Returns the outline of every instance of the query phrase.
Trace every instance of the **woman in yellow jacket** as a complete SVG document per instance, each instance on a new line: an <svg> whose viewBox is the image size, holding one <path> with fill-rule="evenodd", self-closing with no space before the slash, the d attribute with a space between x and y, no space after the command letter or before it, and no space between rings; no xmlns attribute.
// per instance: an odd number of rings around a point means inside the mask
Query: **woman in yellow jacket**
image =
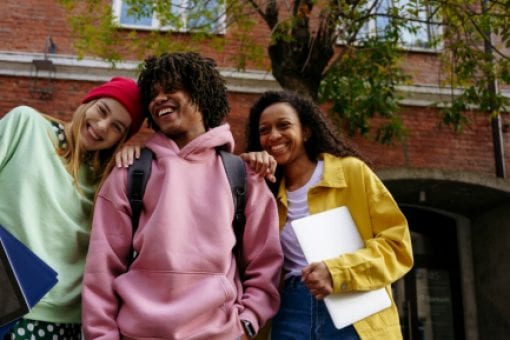
<svg viewBox="0 0 510 340"><path fill-rule="evenodd" d="M397 309L393 301L390 307L340 330L335 328L322 300L326 296L332 293L372 290L385 287L391 297L391 284L402 277L412 267L413 261L409 228L406 220L390 193L370 168L362 161L357 153L343 142L318 107L311 101L289 91L270 91L263 94L250 110L247 138L247 150L252 152L242 155L255 169L263 163L267 165L268 153L276 160L277 165L274 191L278 204L281 233L281 241L285 256L284 268L284 280L280 310L273 320L271 338L275 340L294 339L402 339ZM290 224L292 220L334 208L347 205L365 244L365 248L317 263L307 263Z"/></svg>

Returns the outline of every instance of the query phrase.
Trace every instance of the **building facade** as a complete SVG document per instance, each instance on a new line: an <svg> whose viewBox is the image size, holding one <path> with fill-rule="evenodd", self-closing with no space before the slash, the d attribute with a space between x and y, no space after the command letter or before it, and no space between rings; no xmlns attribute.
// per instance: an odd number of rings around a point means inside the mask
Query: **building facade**
<svg viewBox="0 0 510 340"><path fill-rule="evenodd" d="M406 52L405 67L413 76L413 84L398 88L403 97L401 112L408 134L405 140L387 146L356 136L351 141L366 157L390 190L408 218L412 234L416 263L412 271L393 286L406 339L505 339L510 332L510 275L505 270L510 267L510 179L496 176L492 128L487 114L467 113L471 123L462 133L456 133L451 128L439 125L438 110L431 105L450 92L438 87L439 63L435 54L428 51L419 50ZM136 78L136 68L140 61L129 55L114 68L107 62L90 55L79 58L74 48L74 41L65 11L57 0L2 0L0 7L0 117L17 105L29 105L45 113L68 120L88 89L116 75ZM216 59L227 81L232 110L229 119L236 141L236 153L244 149L244 127L250 106L264 90L280 88L268 70L248 67L246 71L236 71L225 52L206 51L207 55ZM506 168L510 170L510 118L503 114L503 151L500 155ZM269 32L261 26L253 32L266 40ZM145 128L135 141L142 142L152 132ZM112 1L116 7L120 1Z"/></svg>

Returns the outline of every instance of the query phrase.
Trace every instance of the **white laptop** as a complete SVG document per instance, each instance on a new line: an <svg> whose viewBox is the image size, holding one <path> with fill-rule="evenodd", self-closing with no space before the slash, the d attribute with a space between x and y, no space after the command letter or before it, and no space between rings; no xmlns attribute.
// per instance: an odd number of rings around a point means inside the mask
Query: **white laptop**
<svg viewBox="0 0 510 340"><path fill-rule="evenodd" d="M345 253L353 252L365 246L347 207L344 206L308 216L290 222L293 228L306 258L309 263L333 258ZM373 291L337 293L327 296L324 301L336 328L340 329L391 306L391 301L384 287Z"/></svg>

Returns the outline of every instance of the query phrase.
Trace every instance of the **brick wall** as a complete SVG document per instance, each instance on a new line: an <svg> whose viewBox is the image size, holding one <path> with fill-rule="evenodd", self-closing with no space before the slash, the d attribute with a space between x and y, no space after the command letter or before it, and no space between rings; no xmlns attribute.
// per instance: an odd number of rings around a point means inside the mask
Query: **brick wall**
<svg viewBox="0 0 510 340"><path fill-rule="evenodd" d="M395 143L390 146L384 146L358 136L353 138L353 142L377 168L400 168L439 169L453 171L466 171L491 175L495 174L495 166L492 142L492 134L488 115L481 113L467 113L471 124L461 132L456 132L450 127L440 124L437 112L433 109L410 107L404 107L402 111L403 123L407 130L406 139L401 143ZM506 147L510 147L508 141Z"/></svg>
<svg viewBox="0 0 510 340"><path fill-rule="evenodd" d="M71 34L63 9L56 0L30 0L26 1L6 0L0 1L0 13L2 13L0 29L0 34L1 50L8 51L43 52L48 37L51 36L58 46L58 53L69 54L73 53Z"/></svg>
<svg viewBox="0 0 510 340"><path fill-rule="evenodd" d="M469 113L471 125L461 134L453 132L450 127L438 126L439 121L435 110L418 107L404 107L402 111L405 125L409 131L407 139L402 143L397 143L391 146L384 146L356 136L351 140L372 162L376 168L394 168L399 167L422 168L467 171L491 175L495 173L491 131L487 115ZM56 0L32 0L28 1L4 0L0 2L1 23L0 28L1 51L42 52L47 37L51 36L58 46L57 53L73 55L74 51L70 29L65 18L65 13ZM41 111L68 120L84 94L97 83L72 80L59 80L55 82L55 90L53 99L48 101L30 95L31 78L9 76L0 76L0 116L16 105L29 105ZM408 53L402 61L404 68L414 75L413 80L419 84L437 84L439 76L437 57L432 53ZM232 126L236 143L236 153L244 150L244 125L249 108L258 95L254 94L230 93L230 99L232 111L228 121ZM215 58L222 67L232 66L232 54L235 47L235 35L231 31L225 38L232 42L225 52L221 54L208 46L204 46L204 53ZM267 27L262 24L253 28L253 36L262 42L267 41ZM152 132L145 128L134 142L141 142ZM505 136L505 149L510 150L508 132ZM510 171L509 156L505 167ZM509 118L504 116L505 123L510 123Z"/></svg>
<svg viewBox="0 0 510 340"><path fill-rule="evenodd" d="M63 119L70 119L73 113L80 101L90 88L98 84L93 82L73 81L75 80L65 81L59 80L53 82L54 88L53 98L50 100L41 100L37 94L33 95L30 90L31 89L32 79L23 77L14 77L0 76L0 92L2 95L0 102L0 115L2 115L14 106L21 105L26 105L31 106L44 113L50 114Z"/></svg>
<svg viewBox="0 0 510 340"><path fill-rule="evenodd" d="M391 168L410 168L456 170L494 175L495 171L490 124L488 118L485 114L469 113L470 125L461 133L456 133L448 126L440 126L437 114L433 109L410 107L404 107L402 111L404 124L409 133L403 143L397 142L390 146L381 145L370 139L365 139L358 136L350 138L350 142L359 149L366 158L371 161L376 169ZM16 105L29 105L44 113L54 115L65 120L71 119L74 110L88 90L98 84L91 82L65 81L56 81L53 100L42 100L30 94L30 86L31 80L28 78L0 77L0 92L2 96L0 103L1 116ZM236 152L244 151L245 139L245 126L249 108L259 95L255 94L230 93L231 112L227 120L232 127L236 144ZM146 128L132 142L141 143L153 132ZM506 150L510 150L507 134Z"/></svg>
<svg viewBox="0 0 510 340"><path fill-rule="evenodd" d="M0 20L0 51L43 52L48 37L52 37L58 48L57 53L71 55L76 53L73 43L72 33L66 18L66 12L57 0L29 0L25 1L11 0L1 0L0 5L0 12L3 16ZM224 50L220 51L205 43L201 49L202 53L215 59L221 67L232 67L236 66L233 56L239 43L236 39L236 32L229 30L224 37L227 41ZM250 36L263 46L267 44L269 31L264 23L253 27L250 32ZM124 48L122 49L125 59L130 60L144 59ZM264 58L263 64L248 63L247 67L259 67L268 68L268 59ZM188 36L176 34L171 39L187 40ZM125 43L129 44L129 37L119 40L119 46ZM94 51L88 51L87 56L95 56ZM103 0L106 5L111 4L111 1ZM139 32L142 37L145 33Z"/></svg>

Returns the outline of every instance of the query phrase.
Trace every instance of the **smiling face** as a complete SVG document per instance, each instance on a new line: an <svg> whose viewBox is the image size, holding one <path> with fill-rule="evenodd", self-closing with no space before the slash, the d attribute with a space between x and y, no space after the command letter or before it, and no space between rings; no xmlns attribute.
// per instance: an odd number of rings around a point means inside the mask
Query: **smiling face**
<svg viewBox="0 0 510 340"><path fill-rule="evenodd" d="M88 151L94 151L108 149L114 146L127 132L131 124L131 117L127 110L116 100L108 97L104 97L99 99L88 108L85 112L83 122L80 131L80 143L83 150Z"/></svg>
<svg viewBox="0 0 510 340"><path fill-rule="evenodd" d="M303 160L308 159L304 145L305 140L310 137L308 128L303 128L296 111L291 105L285 102L279 102L269 106L262 111L259 122L259 135L261 147L274 157L279 165L286 167Z"/></svg>
<svg viewBox="0 0 510 340"><path fill-rule="evenodd" d="M205 132L205 128L202 115L197 105L193 103L190 96L187 91L174 89L175 90L166 91L157 84L154 89L154 96L149 104L149 111L154 122L164 134L175 141L180 148L181 148L199 135Z"/></svg>

